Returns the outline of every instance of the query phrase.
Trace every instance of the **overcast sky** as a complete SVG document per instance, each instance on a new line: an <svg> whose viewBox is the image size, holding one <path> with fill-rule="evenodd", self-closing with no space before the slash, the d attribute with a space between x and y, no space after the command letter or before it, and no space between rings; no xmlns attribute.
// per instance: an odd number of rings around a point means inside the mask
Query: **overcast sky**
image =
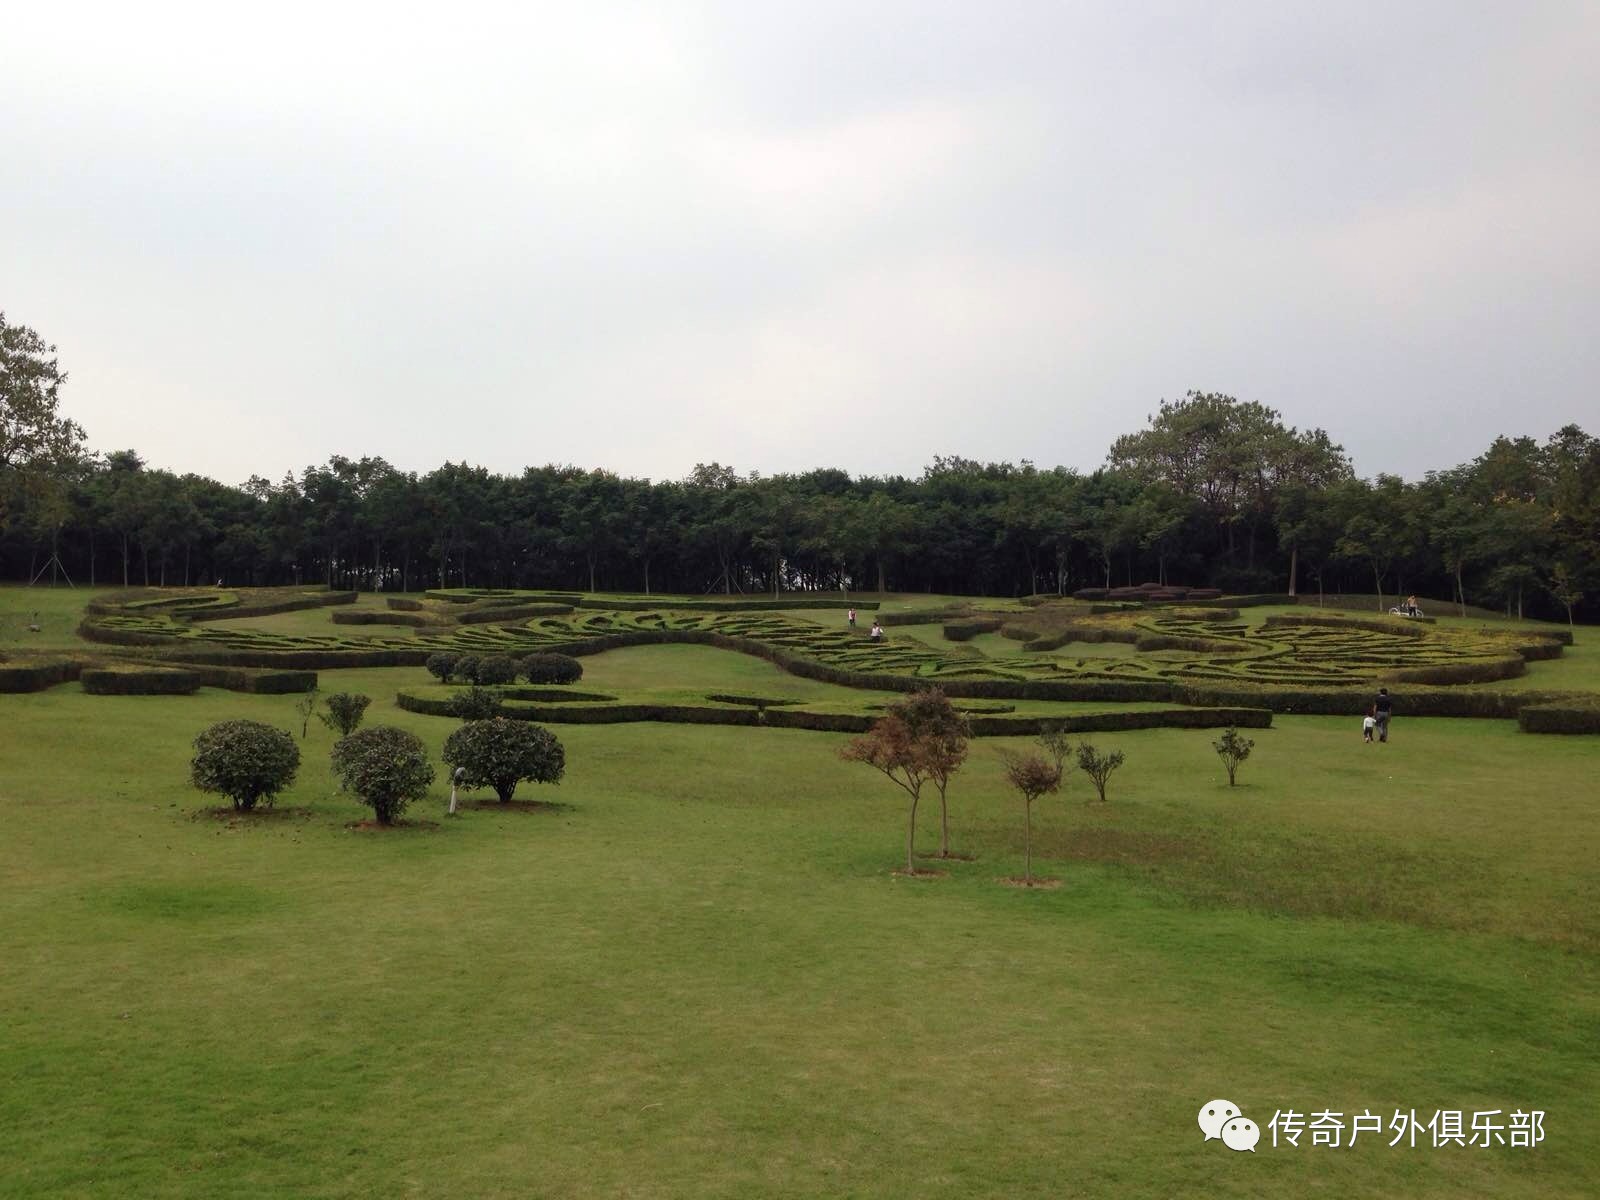
<svg viewBox="0 0 1600 1200"><path fill-rule="evenodd" d="M1497 433L1543 436L1572 421L1600 434L1600 6L1590 3L1036 3L852 0L519 4L0 3L0 310L54 342L71 377L62 401L100 450L135 447L153 464L236 482L366 453L418 471L462 458L504 473L551 461L670 479L712 460L765 474L837 465L857 474L919 473L936 453L1095 468L1116 435L1140 428L1160 401L1198 388L1263 402L1343 443L1361 473L1419 474L1476 457Z"/></svg>

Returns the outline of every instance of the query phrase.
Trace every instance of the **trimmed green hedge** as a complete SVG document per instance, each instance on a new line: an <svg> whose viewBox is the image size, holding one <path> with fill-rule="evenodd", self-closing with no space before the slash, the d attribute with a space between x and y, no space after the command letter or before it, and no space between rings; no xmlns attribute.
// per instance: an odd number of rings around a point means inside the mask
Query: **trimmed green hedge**
<svg viewBox="0 0 1600 1200"><path fill-rule="evenodd" d="M0 695L41 691L78 678L82 666L78 661L61 659L41 659L0 662Z"/></svg>
<svg viewBox="0 0 1600 1200"><path fill-rule="evenodd" d="M181 612L181 616L192 622L267 616L288 612L355 603L358 597L356 592L328 592L278 601L271 601L254 604L241 604L230 607Z"/></svg>
<svg viewBox="0 0 1600 1200"><path fill-rule="evenodd" d="M823 713L785 707L712 707L682 704L613 704L601 706L576 706L521 704L503 708L501 715L514 719L549 723L606 724L651 721L674 723L750 726L861 734L869 729L877 717L851 713ZM1182 709L1073 714L1060 717L970 716L968 722L974 736L1035 736L1046 726L1058 726L1069 732L1113 731L1156 728L1219 728L1229 726L1264 728L1270 726L1273 713L1263 708ZM401 708L426 715L453 716L448 701L400 692L396 699Z"/></svg>
<svg viewBox="0 0 1600 1200"><path fill-rule="evenodd" d="M506 623L537 617L566 615L574 611L575 605L553 602L538 602L522 604L495 605L479 610L459 613L455 617L456 622L463 625L473 624Z"/></svg>
<svg viewBox="0 0 1600 1200"><path fill-rule="evenodd" d="M968 641L980 634L999 631L1003 623L1001 618L995 617L973 618L946 623L943 627L943 635L946 640L960 642Z"/></svg>
<svg viewBox="0 0 1600 1200"><path fill-rule="evenodd" d="M1592 700L1588 703L1553 703L1524 705L1518 713L1519 726L1522 732L1544 734L1600 734L1600 703Z"/></svg>
<svg viewBox="0 0 1600 1200"><path fill-rule="evenodd" d="M837 610L842 617L845 610L853 606L859 611L877 610L878 602L851 602L846 600L809 598L774 599L770 598L709 599L641 598L614 599L599 595L577 598L576 607L596 610L623 611L753 612L787 610Z"/></svg>
<svg viewBox="0 0 1600 1200"><path fill-rule="evenodd" d="M388 611L365 609L347 611L337 611L330 614L332 623L340 625L381 625L420 628L433 628L448 627L450 623L448 618L424 612Z"/></svg>
<svg viewBox="0 0 1600 1200"><path fill-rule="evenodd" d="M201 685L200 675L194 671L170 668L142 667L86 667L79 672L79 681L85 693L97 695L188 695L196 691Z"/></svg>

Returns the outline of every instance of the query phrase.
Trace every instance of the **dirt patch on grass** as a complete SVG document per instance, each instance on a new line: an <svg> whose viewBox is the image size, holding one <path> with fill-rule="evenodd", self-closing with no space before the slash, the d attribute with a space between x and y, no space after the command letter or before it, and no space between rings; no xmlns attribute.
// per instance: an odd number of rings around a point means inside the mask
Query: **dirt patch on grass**
<svg viewBox="0 0 1600 1200"><path fill-rule="evenodd" d="M902 868L891 871L892 877L922 880L928 880L947 877L949 872L943 870L924 868L919 868L913 871L909 872Z"/></svg>
<svg viewBox="0 0 1600 1200"><path fill-rule="evenodd" d="M374 820L368 820L346 823L345 828L353 832L394 833L421 832L437 832L441 827L439 823L431 820L401 820L388 825L381 824Z"/></svg>
<svg viewBox="0 0 1600 1200"><path fill-rule="evenodd" d="M1030 881L1021 877L1001 877L995 881L1003 886L1021 889L1036 890L1052 890L1059 889L1064 882L1058 878L1035 877Z"/></svg>
<svg viewBox="0 0 1600 1200"><path fill-rule="evenodd" d="M977 861L977 855L963 852L953 852L947 855L941 855L935 852L924 852L917 855L919 859L931 862L972 862Z"/></svg>

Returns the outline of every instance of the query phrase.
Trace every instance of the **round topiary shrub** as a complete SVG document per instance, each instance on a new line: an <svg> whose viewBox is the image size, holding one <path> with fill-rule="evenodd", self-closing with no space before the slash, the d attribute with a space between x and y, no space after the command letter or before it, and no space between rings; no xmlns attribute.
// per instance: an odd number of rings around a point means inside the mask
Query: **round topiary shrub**
<svg viewBox="0 0 1600 1200"><path fill-rule="evenodd" d="M472 655L463 655L455 662L452 673L456 677L470 684L478 684L481 661L479 657Z"/></svg>
<svg viewBox="0 0 1600 1200"><path fill-rule="evenodd" d="M443 754L444 760L453 767L464 769L462 783L467 789L490 785L502 803L512 800L519 781L526 780L538 783L558 783L564 773L564 750L558 739L546 729L526 722L498 717L464 723L448 737Z"/></svg>
<svg viewBox="0 0 1600 1200"><path fill-rule="evenodd" d="M331 753L333 769L347 788L372 810L379 825L391 825L410 802L424 796L434 779L435 772L422 741L408 731L392 726L375 726L355 732L336 743Z"/></svg>
<svg viewBox="0 0 1600 1200"><path fill-rule="evenodd" d="M509 684L515 681L518 671L518 664L510 657L503 655L481 657L478 666L478 683L485 685L498 685Z"/></svg>
<svg viewBox="0 0 1600 1200"><path fill-rule="evenodd" d="M460 656L451 652L436 652L428 657L425 662L425 666L428 672L442 682L448 682L455 669Z"/></svg>
<svg viewBox="0 0 1600 1200"><path fill-rule="evenodd" d="M191 764L191 781L198 789L227 796L237 811L252 811L260 800L269 803L293 782L300 762L300 753L290 733L256 721L240 719L220 722L203 731L194 741L195 754Z"/></svg>
<svg viewBox="0 0 1600 1200"><path fill-rule="evenodd" d="M535 653L525 657L520 664L522 673L530 684L562 684L575 682L581 678L583 673L582 665L576 658L558 653Z"/></svg>

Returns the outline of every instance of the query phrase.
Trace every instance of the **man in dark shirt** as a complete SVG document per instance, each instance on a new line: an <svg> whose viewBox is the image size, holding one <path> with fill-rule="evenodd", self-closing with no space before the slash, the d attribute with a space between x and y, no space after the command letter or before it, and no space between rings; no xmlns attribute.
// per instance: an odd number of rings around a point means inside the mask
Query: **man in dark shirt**
<svg viewBox="0 0 1600 1200"><path fill-rule="evenodd" d="M1381 743L1387 741L1390 718L1392 710L1392 701L1386 687L1380 687L1375 703L1375 713L1377 725L1378 739Z"/></svg>

